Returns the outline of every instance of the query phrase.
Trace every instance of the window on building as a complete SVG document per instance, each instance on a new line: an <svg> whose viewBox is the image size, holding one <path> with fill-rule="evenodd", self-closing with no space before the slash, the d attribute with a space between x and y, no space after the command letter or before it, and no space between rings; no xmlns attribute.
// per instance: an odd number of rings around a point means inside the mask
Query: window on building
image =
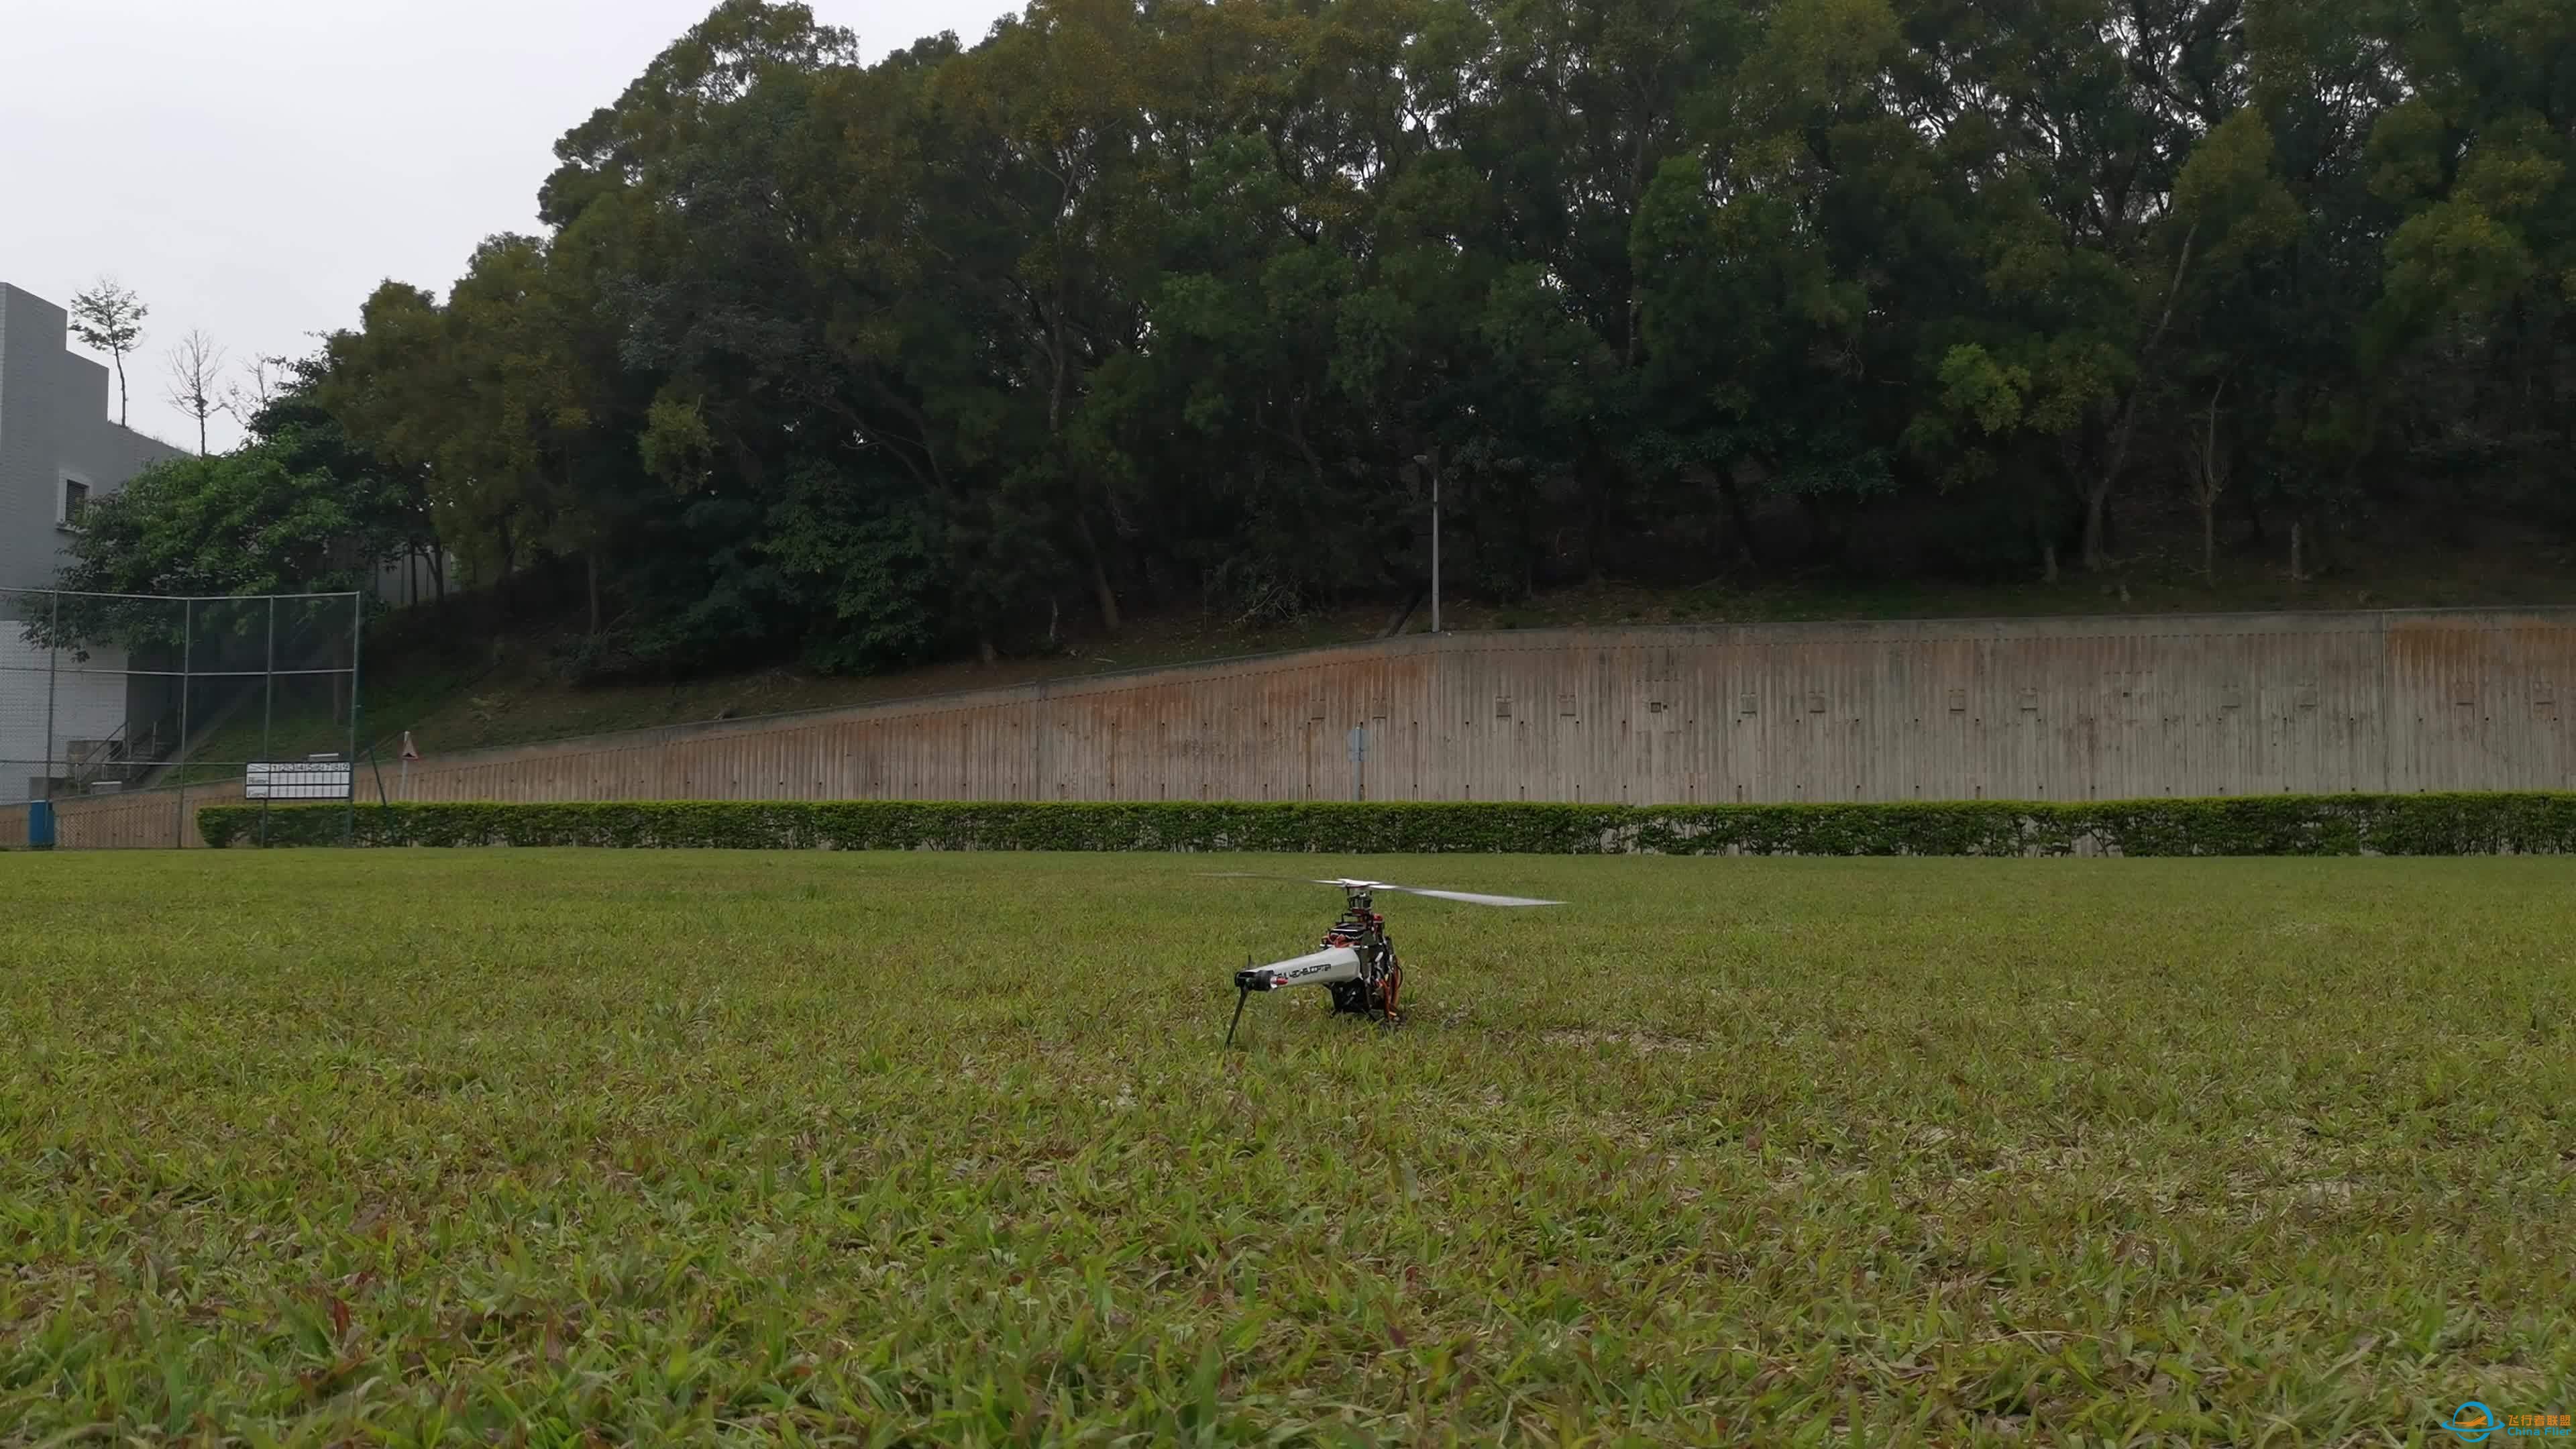
<svg viewBox="0 0 2576 1449"><path fill-rule="evenodd" d="M65 479L63 485L62 522L68 526L78 526L81 521L90 489L88 483L75 479Z"/></svg>

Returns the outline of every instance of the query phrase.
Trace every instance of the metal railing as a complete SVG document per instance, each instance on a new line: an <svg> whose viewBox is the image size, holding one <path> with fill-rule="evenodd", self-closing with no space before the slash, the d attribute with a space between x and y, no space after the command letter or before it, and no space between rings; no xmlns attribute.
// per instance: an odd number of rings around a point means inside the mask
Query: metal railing
<svg viewBox="0 0 2576 1449"><path fill-rule="evenodd" d="M331 750L353 759L359 746L362 631L369 602L361 590L313 594L156 596L39 589L0 589L0 802L83 798L147 790L157 784L239 782L250 765Z"/></svg>

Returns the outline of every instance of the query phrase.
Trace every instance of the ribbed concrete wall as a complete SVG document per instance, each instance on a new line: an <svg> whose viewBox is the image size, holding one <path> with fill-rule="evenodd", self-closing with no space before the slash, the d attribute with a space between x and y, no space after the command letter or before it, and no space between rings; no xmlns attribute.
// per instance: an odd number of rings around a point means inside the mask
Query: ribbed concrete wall
<svg viewBox="0 0 2576 1449"><path fill-rule="evenodd" d="M797 716L648 731L433 760L385 773L389 792L417 800L821 799L1505 799L1632 802L2127 798L2297 792L2567 788L2572 758L2558 692L2576 681L2576 609L1823 624L1502 633L1423 638ZM66 805L63 843L166 843L187 815L159 795ZM1352 731L1364 732L1365 759L1351 759Z"/></svg>

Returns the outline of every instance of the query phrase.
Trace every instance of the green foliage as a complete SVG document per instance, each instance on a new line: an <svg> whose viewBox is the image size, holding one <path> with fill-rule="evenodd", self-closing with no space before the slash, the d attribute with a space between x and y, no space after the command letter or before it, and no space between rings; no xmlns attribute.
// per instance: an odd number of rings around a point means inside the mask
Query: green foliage
<svg viewBox="0 0 2576 1449"><path fill-rule="evenodd" d="M1911 804L1677 805L1650 807L1502 802L732 802L414 803L357 807L354 832L358 845L776 849L1136 851L1894 856L2183 856L2564 854L2576 851L2576 793L2291 796L2077 803L1984 801ZM340 845L351 820L345 805L204 807L198 828L207 845Z"/></svg>
<svg viewBox="0 0 2576 1449"><path fill-rule="evenodd" d="M918 511L888 511L836 472L809 466L790 482L790 494L774 516L766 551L791 587L829 613L829 620L805 634L806 663L824 673L869 673L925 660L939 642L936 524Z"/></svg>
<svg viewBox="0 0 2576 1449"><path fill-rule="evenodd" d="M66 548L70 556L58 577L58 587L81 591L204 595L309 591L348 587L355 574L339 547L362 527L333 475L322 470L295 472L283 448L256 445L225 456L175 459L155 464L115 493L91 503Z"/></svg>
<svg viewBox="0 0 2576 1449"><path fill-rule="evenodd" d="M419 473L387 464L356 444L318 399L328 384L328 363L317 356L290 365L282 388L246 418L250 438L241 448L224 455L177 458L147 468L113 493L88 501L52 587L97 595L211 596L343 592L362 588L379 564L411 555L437 557L437 533ZM163 599L68 599L62 612L37 621L31 635L77 650L106 643L139 650L180 648L181 614Z"/></svg>
<svg viewBox="0 0 2576 1449"><path fill-rule="evenodd" d="M656 399L647 412L646 424L638 443L644 470L684 494L705 486L714 445L698 402L666 397Z"/></svg>
<svg viewBox="0 0 2576 1449"><path fill-rule="evenodd" d="M134 292L105 277L93 286L73 296L67 309L69 334L85 346L111 355L119 387L118 422L125 424L130 416L124 361L139 346L150 309Z"/></svg>
<svg viewBox="0 0 2576 1449"><path fill-rule="evenodd" d="M1240 618L1414 595L1428 580L1429 458L1438 458L1449 585L1490 599L1621 572L1706 579L1711 560L2025 576L2063 552L2107 570L2118 516L2191 499L2213 536L2223 490L2251 536L2407 503L2438 464L2444 513L2576 519L2556 498L2576 409L2575 39L2548 0L1952 4L1937 0L1585 0L1551 7L1466 0L1160 7L1040 0L970 46L941 36L861 66L854 39L801 5L725 0L557 146L538 235L491 238L447 297L389 283L330 345L329 408L363 450L429 489L442 539L484 576L577 566L589 593L593 659L663 673L799 656L831 670L881 669L945 651L1051 647L1062 616L1200 601Z"/></svg>
<svg viewBox="0 0 2576 1449"><path fill-rule="evenodd" d="M2235 113L2209 133L2180 172L2173 197L2177 213L2199 228L2203 255L2211 264L2223 267L2262 257L2294 242L2307 222L2295 199L2277 174L2276 146L2259 112L2249 107Z"/></svg>

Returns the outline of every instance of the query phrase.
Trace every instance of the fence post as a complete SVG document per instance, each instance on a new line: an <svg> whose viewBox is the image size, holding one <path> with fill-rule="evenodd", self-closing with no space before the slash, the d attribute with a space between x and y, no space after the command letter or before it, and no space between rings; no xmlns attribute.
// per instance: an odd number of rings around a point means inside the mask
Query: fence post
<svg viewBox="0 0 2576 1449"><path fill-rule="evenodd" d="M355 796L354 768L359 726L360 657L362 647L364 590L352 593L353 614L349 682L348 760L350 772L350 788L344 826L344 846L354 846Z"/></svg>
<svg viewBox="0 0 2576 1449"><path fill-rule="evenodd" d="M268 600L267 636L264 681L263 731L258 759L265 764L271 752L275 659L276 596L272 595ZM267 844L267 828L269 821L269 800L263 795L259 824L259 843L264 848Z"/></svg>
<svg viewBox="0 0 2576 1449"><path fill-rule="evenodd" d="M56 733L56 690L60 642L59 626L60 596L58 592L51 595L51 622L48 641L48 693L47 700L44 798L49 802L53 799L54 753Z"/></svg>
<svg viewBox="0 0 2576 1449"><path fill-rule="evenodd" d="M189 748L190 701L192 690L193 598L183 599L183 649L182 653L180 727L172 773L178 777L175 808L178 812L174 827L173 848L185 849L185 799L184 770Z"/></svg>

